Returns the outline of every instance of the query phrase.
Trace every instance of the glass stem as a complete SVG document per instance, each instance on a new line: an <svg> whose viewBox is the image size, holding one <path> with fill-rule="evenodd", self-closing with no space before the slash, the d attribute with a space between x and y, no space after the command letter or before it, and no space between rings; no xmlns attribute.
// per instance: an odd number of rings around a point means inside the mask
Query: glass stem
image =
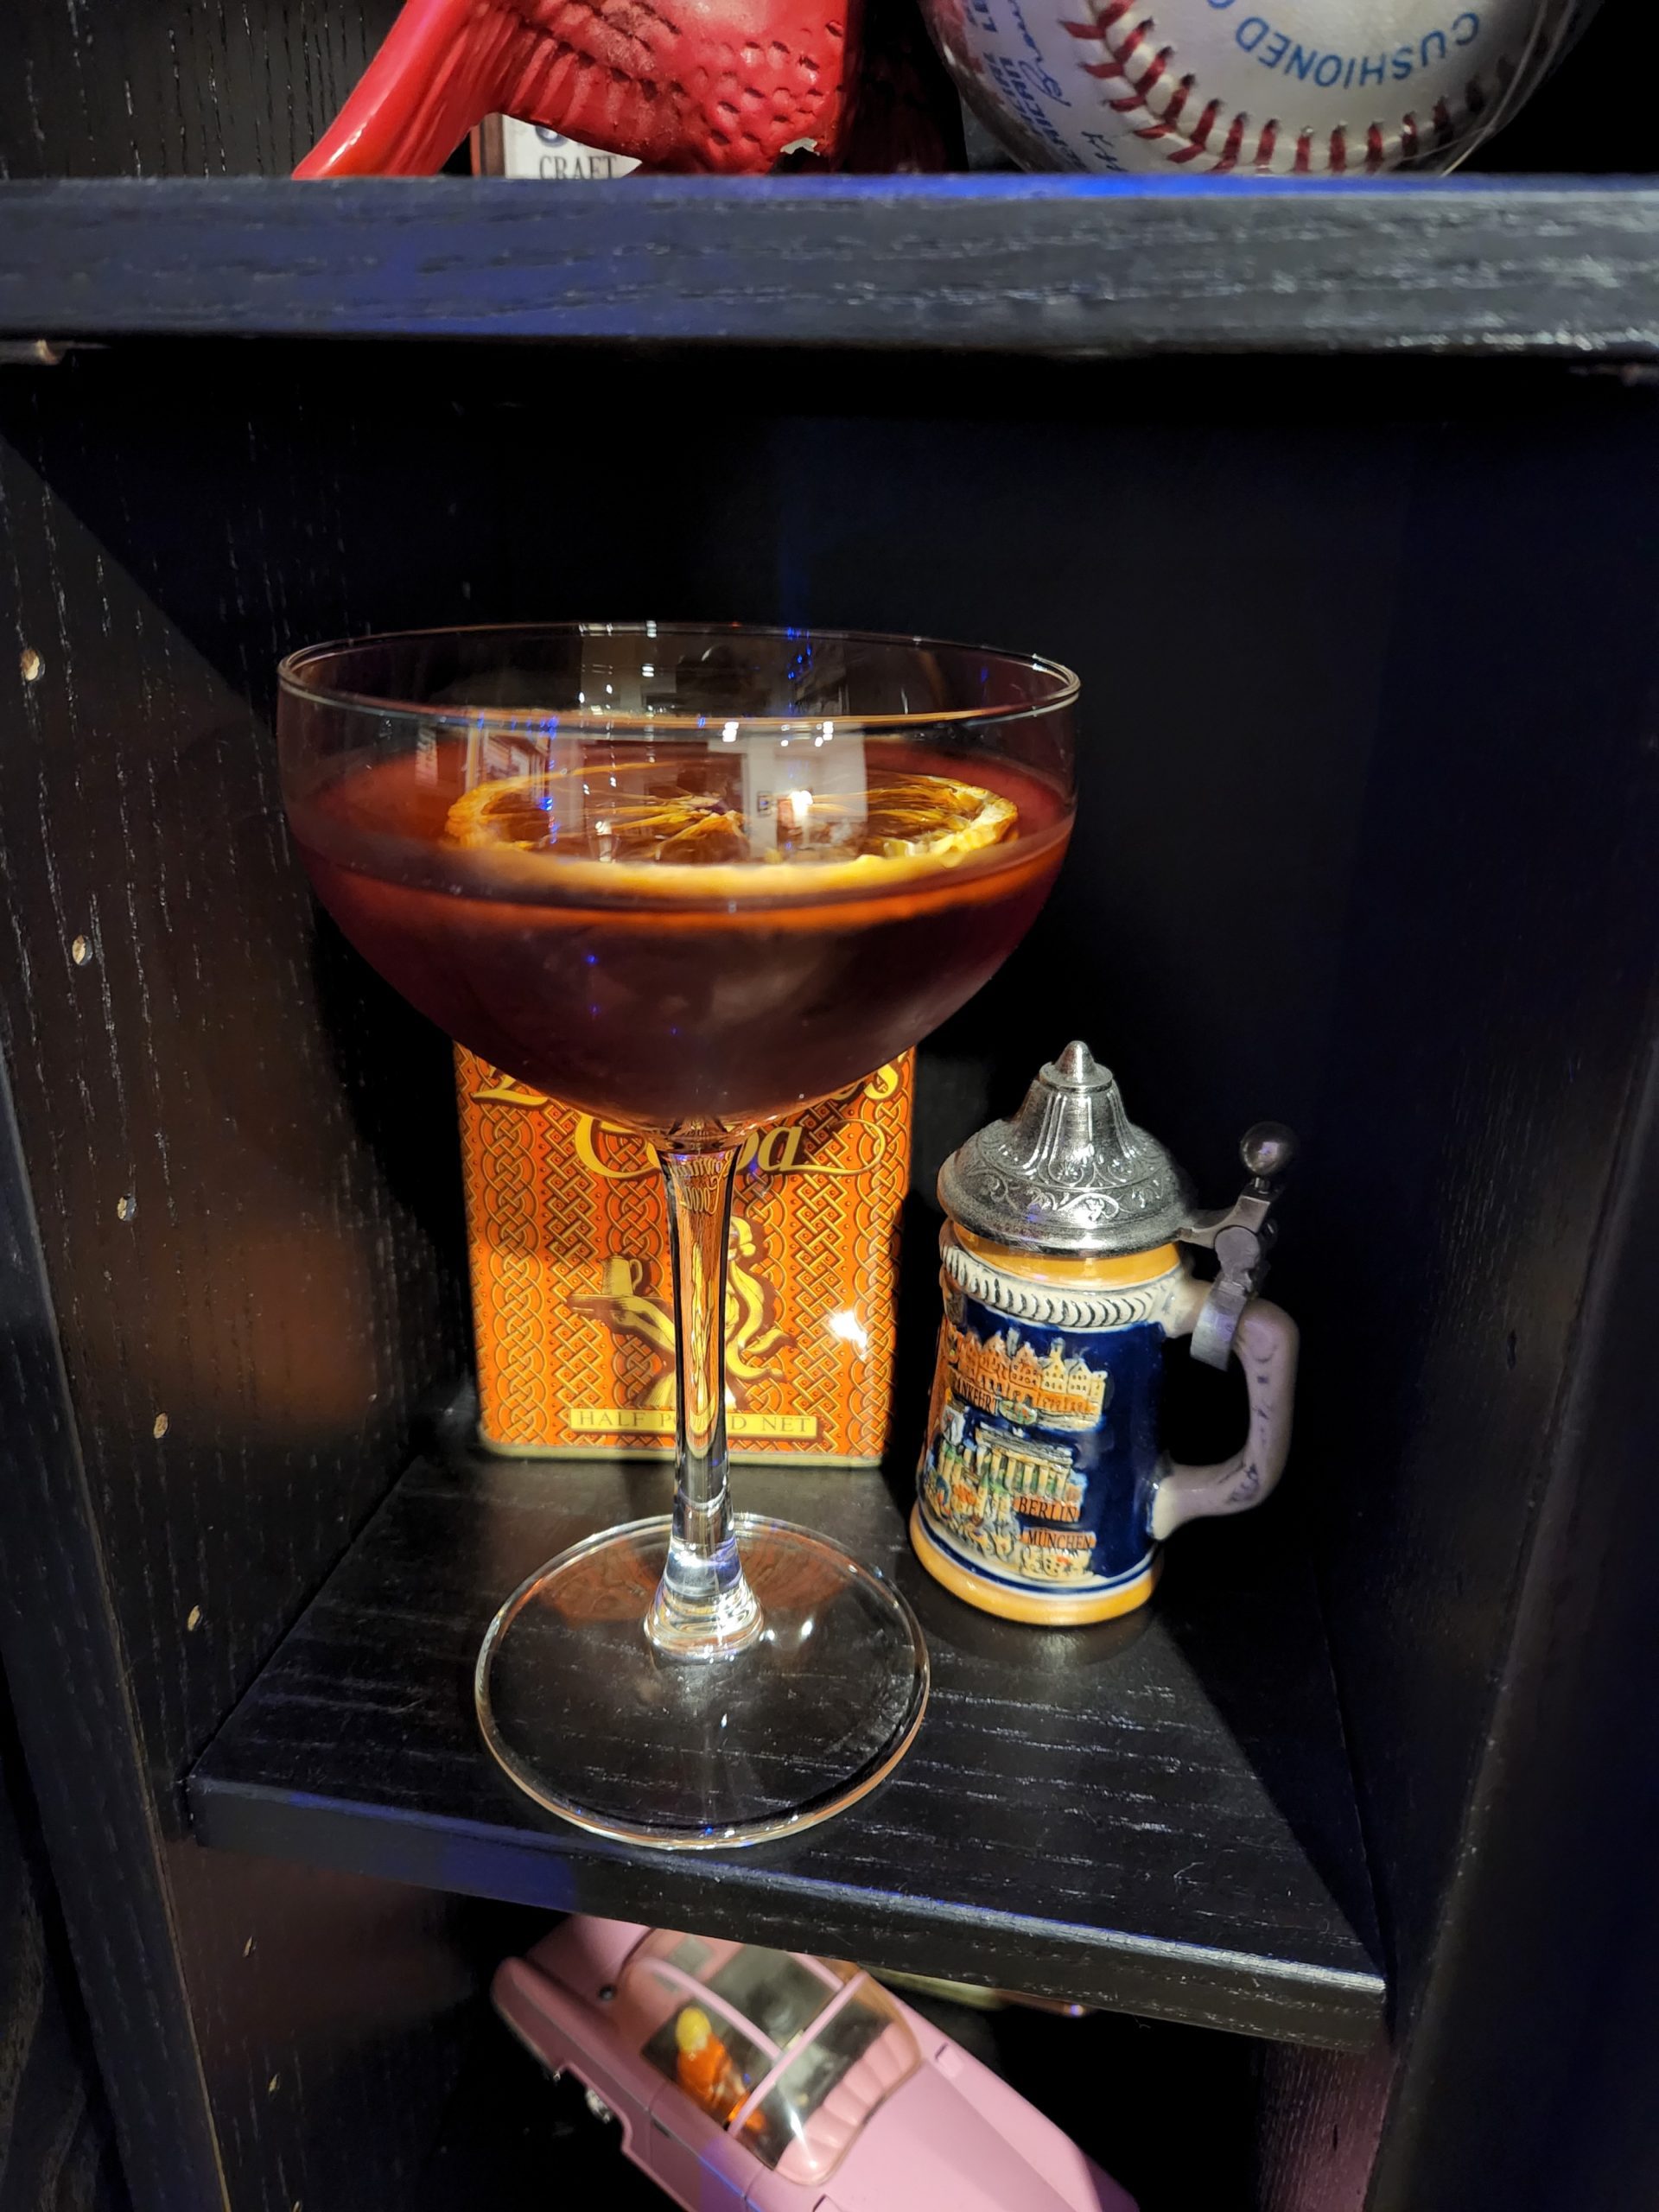
<svg viewBox="0 0 1659 2212"><path fill-rule="evenodd" d="M677 1374L677 1481L668 1560L647 1620L647 1634L660 1651L682 1658L709 1659L743 1649L760 1634L761 1611L744 1575L735 1538L728 1488L725 1402L725 1306L729 1224L737 1146L683 1150L658 1141L670 1211Z"/></svg>

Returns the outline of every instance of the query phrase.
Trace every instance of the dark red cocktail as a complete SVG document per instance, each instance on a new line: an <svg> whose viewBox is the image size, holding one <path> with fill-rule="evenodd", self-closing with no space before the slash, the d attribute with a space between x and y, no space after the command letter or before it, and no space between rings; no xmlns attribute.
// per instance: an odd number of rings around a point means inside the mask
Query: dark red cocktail
<svg viewBox="0 0 1659 2212"><path fill-rule="evenodd" d="M657 743L646 760L608 738L590 747L585 766L524 772L467 785L468 745L459 737L348 770L293 809L294 825L317 892L352 941L416 1007L495 1066L588 1111L658 1133L700 1122L741 1128L836 1091L908 1047L962 1004L998 967L1039 911L1064 855L1071 811L1062 792L1028 770L852 736L842 741L842 790L826 798L803 784L770 793L774 830L820 830L819 842L757 846L741 789L742 762L718 750ZM996 834L977 847L963 843L984 813ZM913 849L888 855L855 849L880 842Z"/></svg>
<svg viewBox="0 0 1659 2212"><path fill-rule="evenodd" d="M645 624L408 633L313 649L283 664L279 721L286 804L313 883L350 940L419 1008L508 1075L655 1139L665 1176L674 1262L677 1433L674 1512L593 1535L531 1575L499 1612L480 1652L474 1689L484 1738L509 1775L542 1804L607 1837L677 1848L761 1840L817 1821L874 1787L912 1741L927 1699L927 1654L914 1613L888 1580L805 1529L733 1513L727 1484L722 1324L732 1171L744 1137L760 1122L849 1087L915 1043L964 1001L1007 956L1035 916L1061 863L1071 827L1073 677L1052 664L916 639Z"/></svg>

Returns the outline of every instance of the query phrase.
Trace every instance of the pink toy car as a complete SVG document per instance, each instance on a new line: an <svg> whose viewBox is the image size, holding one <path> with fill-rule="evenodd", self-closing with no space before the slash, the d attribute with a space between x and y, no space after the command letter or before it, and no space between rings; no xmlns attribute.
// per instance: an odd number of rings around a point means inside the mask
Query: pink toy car
<svg viewBox="0 0 1659 2212"><path fill-rule="evenodd" d="M689 2212L1136 2212L1133 2200L1015 2090L859 1969L845 1963L599 1918L570 1917L523 1960L504 1962L493 1982L493 2003L509 2026L556 2075L569 2069L587 2086L590 2101L620 2121L625 2152Z"/></svg>

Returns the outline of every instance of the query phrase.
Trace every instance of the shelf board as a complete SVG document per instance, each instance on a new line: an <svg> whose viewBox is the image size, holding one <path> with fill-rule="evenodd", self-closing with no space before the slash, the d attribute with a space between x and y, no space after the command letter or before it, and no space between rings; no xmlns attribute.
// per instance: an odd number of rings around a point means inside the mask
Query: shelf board
<svg viewBox="0 0 1659 2212"><path fill-rule="evenodd" d="M1659 184L1502 178L1325 184L969 175L941 178L652 180L548 188L503 180L87 180L0 185L0 333L18 340L213 335L639 340L1141 354L1176 352L1450 353L1641 358L1659 353Z"/></svg>
<svg viewBox="0 0 1659 2212"><path fill-rule="evenodd" d="M921 1615L934 1663L933 1695L918 1742L887 1782L850 1810L796 1840L738 1852L665 1854L605 1844L544 1813L511 1785L483 1748L471 1707L473 1657L496 1605L536 1566L588 1531L667 1505L663 1468L499 1459L465 1451L413 1465L232 1713L189 1779L189 1803L199 1842L531 1904L734 1934L1283 2040L1353 2048L1376 2036L1384 2001L1351 1789L1317 1606L1282 1511L1182 1533L1153 1610L1100 1628L1044 1634L982 1616L931 1584L909 1554L898 1484L873 1472L742 1467L742 1503L817 1527L893 1573Z"/></svg>

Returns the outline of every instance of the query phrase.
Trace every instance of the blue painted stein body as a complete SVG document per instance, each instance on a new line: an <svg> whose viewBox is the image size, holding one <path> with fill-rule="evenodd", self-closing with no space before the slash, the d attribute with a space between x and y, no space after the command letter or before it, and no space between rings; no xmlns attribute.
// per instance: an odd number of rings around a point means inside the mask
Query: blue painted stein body
<svg viewBox="0 0 1659 2212"><path fill-rule="evenodd" d="M1162 1541L1187 1519L1242 1511L1266 1497L1278 1479L1288 1446L1298 1332L1280 1308L1249 1294L1260 1279L1274 1185L1295 1141L1279 1124L1257 1124L1240 1148L1252 1179L1230 1210L1195 1215L1185 1179L1158 1141L1128 1119L1115 1080L1079 1040L1040 1071L1016 1117L983 1128L944 1163L938 1189L948 1221L940 1238L944 1313L911 1534L928 1573L969 1603L1014 1620L1057 1627L1103 1620L1144 1605L1157 1581ZM1249 1399L1249 1433L1231 1459L1201 1468L1173 1464L1161 1446L1160 1402L1165 1345L1191 1337L1196 1356L1216 1367L1240 1360ZM1210 1248L1219 1263L1214 1282L1194 1279L1180 1248Z"/></svg>
<svg viewBox="0 0 1659 2212"><path fill-rule="evenodd" d="M1186 1330L1204 1294L1169 1243L1146 1254L1092 1264L1054 1263L1059 1279L1022 1255L995 1253L948 1227L941 1241L944 1312L926 1444L920 1465L915 1537L924 1565L969 1601L1010 1618L1064 1624L1107 1618L1144 1603L1157 1578L1154 1506L1167 1466L1160 1440L1164 1344Z"/></svg>

